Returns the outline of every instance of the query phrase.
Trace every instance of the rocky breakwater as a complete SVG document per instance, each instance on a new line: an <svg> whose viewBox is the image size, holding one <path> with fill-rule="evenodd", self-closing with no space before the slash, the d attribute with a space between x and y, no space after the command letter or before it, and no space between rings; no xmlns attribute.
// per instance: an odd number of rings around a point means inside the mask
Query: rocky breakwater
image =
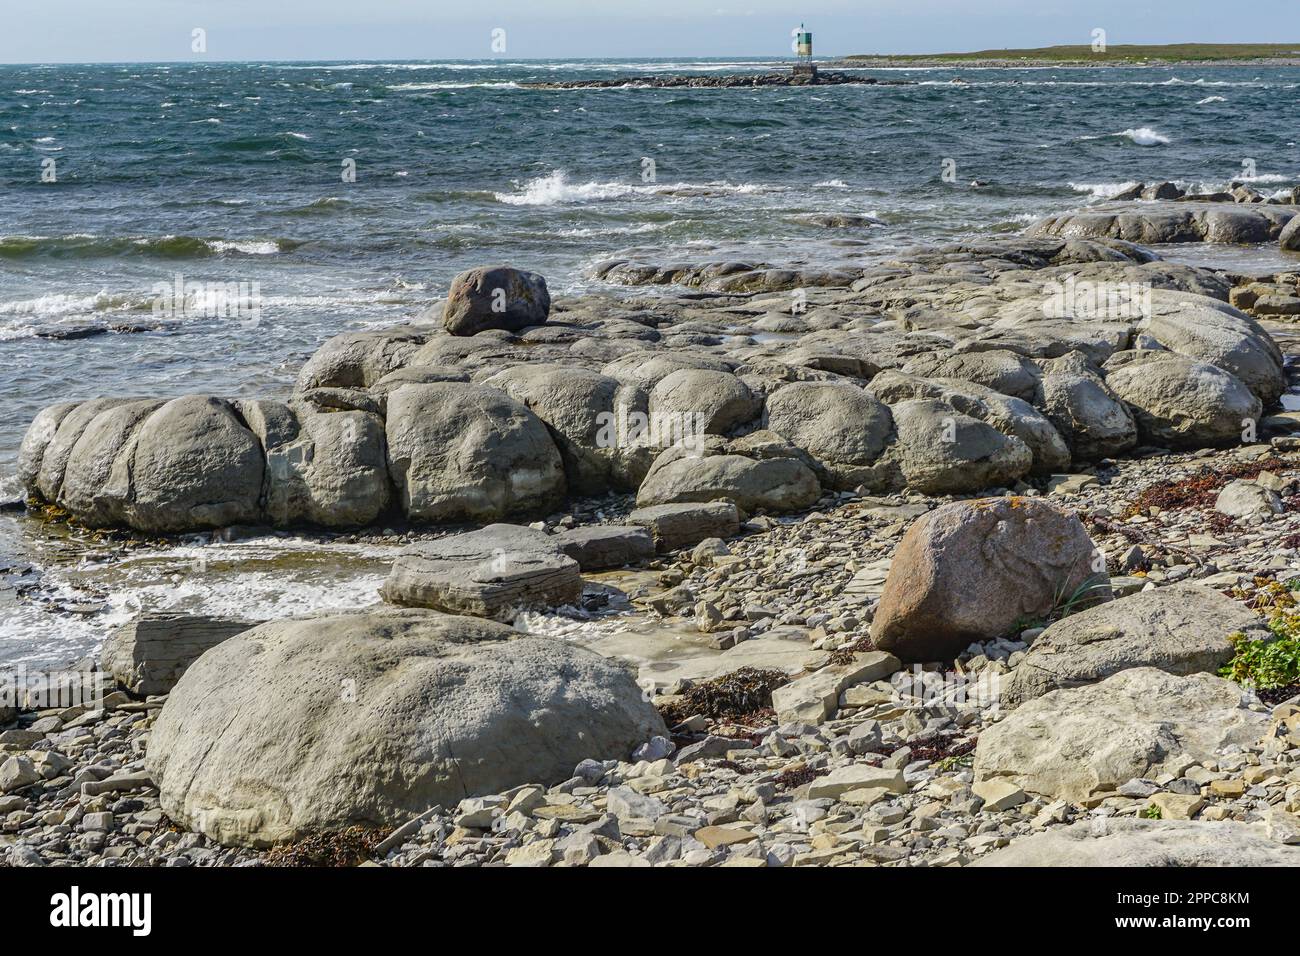
<svg viewBox="0 0 1300 956"><path fill-rule="evenodd" d="M23 442L19 469L32 500L87 524L167 533L237 524L355 527L396 517L417 523L489 523L512 515L547 514L570 497L633 492L640 507L728 500L746 514L796 512L834 495L914 490L929 494L972 494L1146 447L1175 449L1238 444L1285 388L1280 350L1260 325L1228 303L1232 282L1214 271L1170 264L1125 241L1033 238L911 250L896 260L801 291L798 302L754 290L800 282L804 276L701 266L643 272L612 264L603 276L658 282L661 274L709 293L622 300L598 295L552 302L541 277L501 266L459 276L441 310L442 326L414 325L334 337L306 362L288 402L191 396L175 399L105 399L52 406L38 414Z"/></svg>
<svg viewBox="0 0 1300 956"><path fill-rule="evenodd" d="M678 89L745 88L779 86L878 85L890 86L911 85L912 81L892 79L882 79L857 73L820 70L813 71L797 70L725 75L678 75L559 81L541 81L521 84L524 88L559 90L624 88Z"/></svg>

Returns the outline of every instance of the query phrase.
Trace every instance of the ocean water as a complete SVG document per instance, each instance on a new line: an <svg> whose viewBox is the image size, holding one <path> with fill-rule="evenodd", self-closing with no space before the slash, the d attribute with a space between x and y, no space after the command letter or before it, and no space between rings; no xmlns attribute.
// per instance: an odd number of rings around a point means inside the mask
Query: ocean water
<svg viewBox="0 0 1300 956"><path fill-rule="evenodd" d="M12 490L15 454L28 420L45 403L103 395L276 394L285 392L299 364L324 339L339 332L389 324L420 314L468 266L500 260L542 272L557 293L592 289L588 266L619 252L679 260L730 255L773 262L867 263L913 243L1018 231L1039 216L1104 199L1134 181L1172 180L1208 191L1251 172L1257 189L1278 191L1300 183L1300 68L868 70L869 75L915 81L911 86L668 90L642 88L548 91L520 88L528 81L692 72L732 73L771 67L763 61L643 61L0 66L0 491ZM243 599L269 614L368 599L383 556L336 553L337 578L326 578L282 537L261 550L223 546L251 594L199 583L182 552L114 559L5 514L0 536L0 661L60 659L92 647L110 625L145 605L210 609ZM261 302L256 322L206 313L158 314L159 290L179 283L233 283ZM1267 268L1273 251L1187 249L1182 256L1225 256L1231 268ZM831 229L816 223L826 213L872 216L880 226Z"/></svg>

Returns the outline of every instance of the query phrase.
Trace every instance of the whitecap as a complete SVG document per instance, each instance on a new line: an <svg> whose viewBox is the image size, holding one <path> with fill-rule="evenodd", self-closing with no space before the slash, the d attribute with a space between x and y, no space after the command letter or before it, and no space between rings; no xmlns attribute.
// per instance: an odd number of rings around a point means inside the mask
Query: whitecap
<svg viewBox="0 0 1300 956"><path fill-rule="evenodd" d="M526 206L545 206L559 204L604 201L643 196L663 196L671 198L694 198L723 195L745 195L759 193L787 191L789 187L754 183L735 184L724 182L697 184L679 182L641 184L613 181L570 182L564 171L559 170L523 183L518 192L497 192L493 194L497 201L511 205Z"/></svg>
<svg viewBox="0 0 1300 956"><path fill-rule="evenodd" d="M216 253L236 252L248 255L270 255L280 252L279 244L272 240L258 241L254 240L248 241L235 241L217 240L209 243L209 247Z"/></svg>
<svg viewBox="0 0 1300 956"><path fill-rule="evenodd" d="M1132 181L1117 183L1082 183L1068 182L1068 186L1075 191L1089 193L1092 199L1103 200L1109 199L1139 184Z"/></svg>
<svg viewBox="0 0 1300 956"><path fill-rule="evenodd" d="M1141 127L1128 129L1112 135L1119 137L1126 137L1139 146L1147 146L1166 145L1170 143L1170 138L1149 127Z"/></svg>

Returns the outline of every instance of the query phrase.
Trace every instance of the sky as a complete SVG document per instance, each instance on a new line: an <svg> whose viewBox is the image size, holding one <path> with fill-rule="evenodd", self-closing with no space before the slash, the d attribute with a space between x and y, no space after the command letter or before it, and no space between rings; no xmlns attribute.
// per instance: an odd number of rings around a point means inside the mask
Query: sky
<svg viewBox="0 0 1300 956"><path fill-rule="evenodd" d="M858 53L918 53L1090 43L1094 28L1106 29L1109 44L1183 42L1259 42L1300 40L1295 0L1252 0L1244 17L1219 0L310 0L58 0L0 0L0 63L234 60L472 59L499 56L506 59L591 57L788 56L791 29L803 22L814 32L815 53L830 56ZM192 50L195 29L205 30L206 53ZM1276 24L1293 26L1288 37Z"/></svg>

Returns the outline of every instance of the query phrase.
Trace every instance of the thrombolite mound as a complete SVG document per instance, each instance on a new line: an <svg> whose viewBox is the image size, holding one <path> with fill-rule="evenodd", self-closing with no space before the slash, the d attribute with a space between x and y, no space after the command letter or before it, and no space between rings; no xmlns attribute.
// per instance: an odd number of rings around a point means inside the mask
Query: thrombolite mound
<svg viewBox="0 0 1300 956"><path fill-rule="evenodd" d="M1153 301L1153 313L1144 330L1170 350L1223 369L1238 378L1266 404L1277 400L1286 386L1281 353L1275 342L1256 321L1228 305L1202 296L1182 295L1165 302Z"/></svg>
<svg viewBox="0 0 1300 956"><path fill-rule="evenodd" d="M927 494L957 494L966 489L1012 485L1029 473L1034 459L1028 447L1016 437L1005 435L990 425L958 412L952 405L937 399L914 399L898 403L890 408L898 439L886 449L879 470L881 487L909 487ZM888 477L890 470L896 471L897 477Z"/></svg>
<svg viewBox="0 0 1300 956"><path fill-rule="evenodd" d="M1257 425L1263 404L1241 381L1221 368L1171 352L1141 350L1118 352L1106 363L1106 384L1132 411L1140 440L1151 445L1182 449L1237 443Z"/></svg>
<svg viewBox="0 0 1300 956"><path fill-rule="evenodd" d="M586 369L548 364L517 365L488 378L484 384L501 389L530 409L548 426L561 453L570 490L582 494L601 494L612 487L627 490L636 489L657 452L648 435L642 440L628 434L631 417L645 403L637 390L622 385L617 379Z"/></svg>
<svg viewBox="0 0 1300 956"><path fill-rule="evenodd" d="M829 477L831 485L839 489L851 489L859 485L875 483L877 479L871 467L879 458L891 436L893 421L889 408L873 395L848 382L797 382L780 387L769 396L766 403L768 428L813 456Z"/></svg>
<svg viewBox="0 0 1300 956"><path fill-rule="evenodd" d="M1031 226L1027 233L1031 237L1112 238L1145 244L1200 242L1232 244L1248 244L1274 241L1298 211L1296 207L1284 205L1192 202L1153 202L1140 205L1115 204L1091 208L1049 217Z"/></svg>
<svg viewBox="0 0 1300 956"><path fill-rule="evenodd" d="M396 390L388 400L387 425L389 471L408 517L429 521L495 520L510 514L551 507L561 501L566 487L560 454L544 424L536 415L498 389L454 383L411 385Z"/></svg>
<svg viewBox="0 0 1300 956"><path fill-rule="evenodd" d="M1269 722L1267 714L1247 708L1241 685L1205 673L1181 677L1146 666L1121 671L1097 683L1052 691L1025 703L980 735L974 767L977 780L1004 780L1032 792L1076 802L1086 801L1093 793L1113 790L1130 779L1151 777L1210 759L1223 747L1257 744Z"/></svg>
<svg viewBox="0 0 1300 956"><path fill-rule="evenodd" d="M992 426L1004 434L1018 439L1028 447L1032 456L1031 474L1051 474L1067 468L1071 460L1071 451L1053 424L1027 401L1009 396L972 382L945 378L929 379L896 371L886 371L872 378L868 390L885 402L895 403L911 398L931 398L941 400L963 414Z"/></svg>
<svg viewBox="0 0 1300 956"><path fill-rule="evenodd" d="M1038 498L1005 497L948 503L920 517L910 527L896 549L870 631L876 646L907 662L948 661L972 642L998 638L1044 617L1071 599L1082 605L1111 599L1109 580L1092 569L1099 555L1079 519Z"/></svg>
<svg viewBox="0 0 1300 956"><path fill-rule="evenodd" d="M816 475L796 448L778 443L757 449L752 448L752 441L727 442L714 436L704 436L698 441L689 440L666 450L655 460L637 494L637 507L727 499L746 512L767 511L777 513L794 511L811 506L821 496L821 487Z"/></svg>
<svg viewBox="0 0 1300 956"><path fill-rule="evenodd" d="M376 331L342 333L326 341L304 364L297 377L296 390L301 391L324 386L367 388L408 363L427 339L428 332L405 326Z"/></svg>
<svg viewBox="0 0 1300 956"><path fill-rule="evenodd" d="M1071 353L1044 365L1037 404L1070 448L1075 459L1085 461L1115 456L1131 449L1137 444L1137 432L1132 411L1105 382L1098 370L1078 353Z"/></svg>
<svg viewBox="0 0 1300 956"><path fill-rule="evenodd" d="M1200 585L1174 586L1139 593L1083 610L1050 625L1035 641L1006 684L1001 697L1004 706L1014 706L1053 690L1094 683L1120 671L1135 667L1153 667L1171 674L1213 673L1233 655L1229 635L1242 632L1257 640L1269 636L1262 618L1240 603Z"/></svg>
<svg viewBox="0 0 1300 956"><path fill-rule="evenodd" d="M674 267L669 278L702 285L706 292L620 300L604 294L556 299L544 324L514 328L513 319L465 336L426 325L336 336L305 364L289 404L191 396L159 445L154 426L176 412L160 399L110 399L54 406L36 416L20 453L19 471L32 498L57 505L82 522L152 531L185 531L234 523L347 527L377 523L392 511L414 522L495 521L511 514L543 514L571 496L636 490L642 502L693 501L731 495L746 509L797 510L816 501L824 489L970 494L1125 453L1141 440L1174 447L1233 441L1254 406L1233 377L1266 406L1285 386L1279 349L1257 323L1225 302L1232 285L1221 273L1159 261L1152 253L1122 241L1034 237L914 249L851 276L764 269L757 284L744 279L745 263ZM1058 291L1072 280L1150 288L1150 309L1097 315ZM741 442L764 426L776 432L791 450L734 446L692 461L660 454L680 439L704 432ZM805 288L810 309L788 316L786 296L712 286L715 281L755 288ZM1149 379L1126 367L1135 351L1161 351ZM213 433L215 442L185 444L177 428Z"/></svg>
<svg viewBox="0 0 1300 956"><path fill-rule="evenodd" d="M1036 392L1039 370L1025 357L1010 351L993 349L986 351L949 354L930 353L913 358L900 370L904 373L929 378L948 378L972 382L1012 397L1031 400Z"/></svg>
<svg viewBox="0 0 1300 956"><path fill-rule="evenodd" d="M1029 836L974 863L981 867L1239 867L1300 865L1300 847L1283 845L1269 838L1263 827L1231 821L1213 822L1109 818L1087 821Z"/></svg>
<svg viewBox="0 0 1300 956"><path fill-rule="evenodd" d="M667 730L628 672L608 659L559 641L520 637L503 625L428 611L404 610L325 615L264 624L209 649L180 679L159 715L149 741L147 762L166 814L179 823L228 845L264 846L353 825L391 827L435 805L451 806L466 796L490 794L529 782L555 783L568 777L583 758L626 758L634 747Z"/></svg>
<svg viewBox="0 0 1300 956"><path fill-rule="evenodd" d="M1282 250L1294 252L1300 251L1300 217L1296 217L1287 223L1279 235L1279 243Z"/></svg>

